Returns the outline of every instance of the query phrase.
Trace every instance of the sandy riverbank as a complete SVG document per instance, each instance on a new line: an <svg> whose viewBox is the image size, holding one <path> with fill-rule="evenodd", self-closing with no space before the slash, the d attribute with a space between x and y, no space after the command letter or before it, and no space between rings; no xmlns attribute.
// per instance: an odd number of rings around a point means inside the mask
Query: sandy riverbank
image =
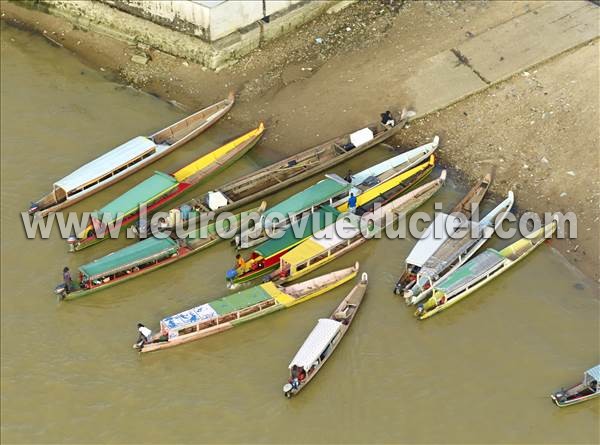
<svg viewBox="0 0 600 445"><path fill-rule="evenodd" d="M62 19L4 2L2 6L2 19L7 23L32 29L45 35L51 44L64 46L92 66L121 81L191 109L217 100L232 88L238 92L238 104L231 113L234 120L243 123L264 119L270 129L262 144L283 156L373 119L382 109L397 105L414 105L416 92L402 87L402 80L419 74L413 69L442 51L455 47L492 28L543 6L544 2L525 2L411 3L370 1L358 3L335 15L324 15L301 29L252 53L234 66L216 73L151 49L135 47L97 34L77 29ZM415 122L396 144L406 147L420 143L436 134L442 136L441 161L471 180L489 165L497 165L497 178L492 190L501 195L511 188L516 194L519 211L574 211L579 217L579 239L553 243L572 263L597 281L600 277L599 245L600 207L598 173L600 169L600 149L598 96L600 55L597 41L560 55L528 72L517 75L485 91ZM151 59L145 66L132 62L131 56L145 52Z"/></svg>

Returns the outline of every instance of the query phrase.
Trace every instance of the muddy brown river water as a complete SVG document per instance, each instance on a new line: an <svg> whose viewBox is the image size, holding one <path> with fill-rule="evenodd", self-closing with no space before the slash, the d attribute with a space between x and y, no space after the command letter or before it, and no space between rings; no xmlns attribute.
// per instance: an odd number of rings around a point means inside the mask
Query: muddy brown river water
<svg viewBox="0 0 600 445"><path fill-rule="evenodd" d="M147 276L73 302L58 303L52 292L65 264L72 268L131 242L127 240L107 241L77 254L68 254L66 244L55 232L49 240L26 240L19 213L50 188L52 181L129 138L163 127L184 115L181 111L155 98L114 83L85 66L67 52L25 32L3 27L1 40L2 254L1 312L2 322L2 440L6 443L258 442L533 443L590 443L599 441L600 399L562 410L551 404L549 392L581 378L583 371L599 362L599 300L592 285L546 244L515 268L453 308L422 323L391 292L402 263L414 240L373 240L315 273L346 267L358 260L371 279L365 303L340 347L315 380L296 399L288 400L281 395L289 361L319 318L327 316L352 286L346 285L309 302L188 345L141 357L131 349L139 320L156 329L159 318L226 294L224 274L234 259L231 247L225 243ZM94 210L156 170L171 171L244 130L228 120L145 170L73 207L75 211ZM265 152L260 146L197 192L304 148L299 144L283 148L281 153ZM351 162L353 168L373 164L391 153L379 146ZM448 187L438 197L450 207L459 198L462 188L450 179ZM267 200L272 203L309 184L311 180ZM493 239L490 246L503 247L507 241ZM344 174L349 165L341 165L335 171Z"/></svg>

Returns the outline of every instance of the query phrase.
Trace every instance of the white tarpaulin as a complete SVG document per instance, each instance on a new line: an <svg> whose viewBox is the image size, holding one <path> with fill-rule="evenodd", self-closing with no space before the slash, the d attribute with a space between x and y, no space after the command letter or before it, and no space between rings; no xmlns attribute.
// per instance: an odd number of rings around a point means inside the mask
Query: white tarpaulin
<svg viewBox="0 0 600 445"><path fill-rule="evenodd" d="M110 173L117 168L130 162L155 147L155 142L145 137L139 136L117 147L105 154L84 165L59 181L55 182L54 186L59 187L68 192Z"/></svg>
<svg viewBox="0 0 600 445"><path fill-rule="evenodd" d="M413 248L406 259L406 263L410 265L415 265L421 267L435 252L445 241L453 231L449 231L445 228L457 228L460 221L459 218L443 213L438 213L435 218L433 223L427 228L423 236Z"/></svg>
<svg viewBox="0 0 600 445"><path fill-rule="evenodd" d="M318 358L338 332L341 326L341 323L331 319L319 319L317 324L311 332L289 365L289 370L295 365L308 371L312 365Z"/></svg>

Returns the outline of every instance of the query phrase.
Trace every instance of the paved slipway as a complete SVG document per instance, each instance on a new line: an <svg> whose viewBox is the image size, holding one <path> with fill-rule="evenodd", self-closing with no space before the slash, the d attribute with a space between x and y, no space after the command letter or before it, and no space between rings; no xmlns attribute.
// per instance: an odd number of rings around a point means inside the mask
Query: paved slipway
<svg viewBox="0 0 600 445"><path fill-rule="evenodd" d="M286 400L281 392L291 358L318 318L328 315L350 288L349 284L304 305L179 348L139 358L131 349L138 320L155 328L159 318L226 294L223 275L234 255L226 242L194 258L77 302L58 304L51 292L63 265L75 266L129 243L122 239L72 255L56 234L46 241L24 239L18 212L46 189L51 180L134 135L160 128L184 114L161 100L110 81L61 48L49 47L42 37L3 27L1 38L1 231L2 440L7 443L142 443L290 443L595 443L598 438L600 399L561 411L550 402L549 392L580 377L582 371L598 362L599 302L595 288L546 244L518 267L450 310L421 324L390 291L413 241L378 240L367 244L314 274L344 267L358 260L372 279L366 300L345 340L316 380L296 400ZM229 119L154 165L74 207L77 212L97 208L155 170L172 170L239 132L244 118L273 116L267 141L206 185L207 189L358 124L377 114L381 103L409 102L400 83L409 81L408 71L418 69L418 57L432 58L450 48L461 48L460 54L471 54L461 43L540 9L549 3L509 4L503 9L495 3L466 5L463 13L444 7L409 6L405 15L414 21L401 40L390 27L380 64L403 48L419 48L399 65L396 84L388 76L380 86L376 78L395 71L376 71L373 64L356 63L355 69L341 72L330 92L323 78L334 61L347 63L357 52L370 61L368 48L332 56L316 73L258 97L248 95ZM461 146L481 149L480 134L459 140L461 128L479 126L496 138L489 125L478 122L489 117L503 123L507 115L491 113L501 97L512 105L533 99L541 121L543 96L586 109L578 89L570 87L553 96L557 75L580 82L594 82L591 74L576 78L572 68L593 57L597 47L583 42L563 56L461 102L440 115L438 128L433 114L413 124L399 142L404 148L449 126L457 125L445 135L451 156L463 170L457 153ZM376 162L391 154L386 147L378 147L334 171L340 173ZM589 129L589 107L582 125L564 103L566 130L572 137ZM438 197L450 207L466 188L452 174L448 186ZM452 34L452 22L469 17L469 28ZM227 89L222 85L200 100L210 102ZM275 201L308 185L307 181L270 199ZM468 127L456 119L457 114L474 119ZM417 17L429 32L421 34L414 24ZM554 146L548 161L562 163L557 154ZM489 246L502 247L508 242L494 239ZM520 138L524 128L509 131ZM487 106L477 115L478 101ZM421 210L433 211L431 202ZM311 89L316 80L322 89Z"/></svg>

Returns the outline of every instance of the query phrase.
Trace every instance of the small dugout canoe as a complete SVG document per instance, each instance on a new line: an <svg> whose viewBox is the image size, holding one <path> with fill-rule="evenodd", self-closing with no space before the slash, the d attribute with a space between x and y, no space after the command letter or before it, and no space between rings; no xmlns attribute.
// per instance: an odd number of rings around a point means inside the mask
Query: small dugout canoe
<svg viewBox="0 0 600 445"><path fill-rule="evenodd" d="M166 155L206 130L226 114L233 106L235 98L234 94L230 93L229 97L189 116L147 137L139 136L119 146L84 165L67 176L55 182L52 191L29 206L28 213L35 216L44 217L49 213L58 211L70 206L95 193L121 180Z"/></svg>

